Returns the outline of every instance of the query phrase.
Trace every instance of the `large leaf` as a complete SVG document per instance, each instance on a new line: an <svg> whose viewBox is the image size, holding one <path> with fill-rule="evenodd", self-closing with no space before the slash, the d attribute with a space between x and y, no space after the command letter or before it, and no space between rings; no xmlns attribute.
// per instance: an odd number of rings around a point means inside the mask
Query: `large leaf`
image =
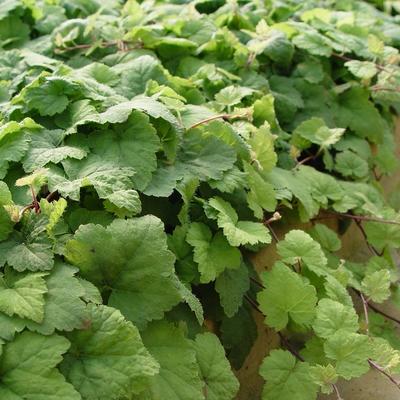
<svg viewBox="0 0 400 400"><path fill-rule="evenodd" d="M67 383L56 367L62 360L62 356L68 349L70 345L67 339L63 337L55 335L47 337L35 333L27 332L23 332L16 337L14 341L3 345L0 360L0 372L2 377L0 385L0 394L1 398L13 400L23 399L34 400L39 398L45 400L52 400L56 398L62 400L81 400L80 394L75 390L71 384Z"/></svg>
<svg viewBox="0 0 400 400"><path fill-rule="evenodd" d="M224 349L216 336L211 333L204 333L196 336L195 343L196 356L200 369L200 374L205 386L203 390L206 399L213 400L233 400L239 388L239 383L232 371L229 363L225 356Z"/></svg>
<svg viewBox="0 0 400 400"><path fill-rule="evenodd" d="M167 248L166 238L161 221L152 215L139 218L126 220L115 220L107 227L91 224L81 226L66 246L66 257L73 264L79 267L81 276L95 284L101 291L105 300L109 305L117 308L130 320L142 328L149 321L162 318L164 312L170 309L180 301L181 297L174 281L174 256Z"/></svg>
<svg viewBox="0 0 400 400"><path fill-rule="evenodd" d="M71 344L71 348L61 364L61 370L66 377L81 394L83 398L105 400L119 399L123 397L129 397L143 390L146 379L157 374L158 370L158 364L149 354L144 347L137 328L131 323L125 320L119 311L109 307L90 305L88 309L88 321L85 329L68 334Z"/></svg>
<svg viewBox="0 0 400 400"><path fill-rule="evenodd" d="M201 381L196 356L196 350L191 341L184 337L183 330L164 321L160 321L151 323L142 335L144 345L160 365L160 370L159 374L151 378L149 387L142 398L148 400L157 400L165 398L172 400L179 400L183 399L192 400L204 400L203 389L204 383Z"/></svg>

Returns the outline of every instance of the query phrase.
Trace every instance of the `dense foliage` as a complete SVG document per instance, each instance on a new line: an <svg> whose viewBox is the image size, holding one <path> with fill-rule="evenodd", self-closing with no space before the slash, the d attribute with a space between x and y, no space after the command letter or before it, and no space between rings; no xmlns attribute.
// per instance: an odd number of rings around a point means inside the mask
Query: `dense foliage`
<svg viewBox="0 0 400 400"><path fill-rule="evenodd" d="M400 340L392 320L379 314L379 304L390 299L400 308L396 248L400 247L400 218L396 196L386 202L379 179L397 169L392 118L400 108L400 21L387 1L381 11L364 1L200 0L193 1L46 0L4 0L0 2L0 268L0 399L5 400L143 399L160 400L227 400L235 398L240 386L231 369L240 369L257 335L254 315L264 313L266 325L280 333L282 348L270 352L258 371L265 380L263 400L313 400L319 393L337 392L336 380L357 378L373 367L389 377L400 371ZM340 259L341 236L323 224L325 217L339 217L341 233L356 223L366 239L372 256L365 263ZM275 226L288 227L297 221L312 221L308 230L292 229L277 243L278 261L259 277L251 263L253 254L272 244Z"/></svg>

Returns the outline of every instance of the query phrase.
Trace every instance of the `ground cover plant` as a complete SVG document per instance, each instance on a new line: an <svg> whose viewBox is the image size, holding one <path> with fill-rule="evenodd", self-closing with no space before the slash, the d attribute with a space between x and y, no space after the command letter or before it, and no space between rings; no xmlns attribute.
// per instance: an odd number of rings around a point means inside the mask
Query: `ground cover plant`
<svg viewBox="0 0 400 400"><path fill-rule="evenodd" d="M233 371L240 369L257 335L254 314L263 313L266 325L280 334L282 347L269 353L258 371L266 382L260 398L267 400L313 400L320 392L340 395L337 380L358 378L372 368L386 375L389 384L398 384L394 375L400 372L400 338L395 328L400 322L383 311L381 303L390 301L400 308L399 270L396 249L400 247L399 196L385 199L380 180L400 167L395 155L394 118L400 108L400 19L392 2L372 4L360 1L232 1L4 0L0 2L0 394L2 400L148 399L155 400L227 400L236 398L240 385ZM340 258L341 234L352 224L357 224L371 252L366 262ZM253 269L252 255L276 241L279 260L261 275ZM281 239L275 237L274 226L289 226L297 221L312 222L309 230L292 229ZM324 222L332 216L340 221L340 232L332 231Z"/></svg>

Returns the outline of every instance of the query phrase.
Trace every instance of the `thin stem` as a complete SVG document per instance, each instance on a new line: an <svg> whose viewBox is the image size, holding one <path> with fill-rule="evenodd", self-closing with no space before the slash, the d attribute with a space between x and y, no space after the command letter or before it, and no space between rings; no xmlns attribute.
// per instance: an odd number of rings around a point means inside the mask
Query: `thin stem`
<svg viewBox="0 0 400 400"><path fill-rule="evenodd" d="M282 343L291 354L296 357L299 361L304 362L305 360L291 344L283 335L281 332L278 332L278 336L279 336Z"/></svg>
<svg viewBox="0 0 400 400"><path fill-rule="evenodd" d="M128 45L130 42L123 40L114 40L112 41L103 41L99 43L99 47L104 48L116 46L119 50L123 51L127 51L135 49L135 48L139 48L140 46L129 47ZM89 43L91 44L78 44L73 46L67 47L58 47L56 50L59 52L65 52L77 50L84 50L93 47L93 43Z"/></svg>
<svg viewBox="0 0 400 400"><path fill-rule="evenodd" d="M265 289L265 286L263 284L253 277L250 277L250 280L258 286L263 289Z"/></svg>
<svg viewBox="0 0 400 400"><path fill-rule="evenodd" d="M369 359L368 361L371 367L375 369L384 375L400 390L400 382L398 381L392 376L387 372L386 373L385 369L375 362Z"/></svg>
<svg viewBox="0 0 400 400"><path fill-rule="evenodd" d="M396 323L400 325L400 319L398 319L377 308L376 306L372 304L367 300L366 299L369 308L375 312ZM360 297L361 297L361 292L358 290L353 288L354 292Z"/></svg>
<svg viewBox="0 0 400 400"><path fill-rule="evenodd" d="M280 242L279 241L279 239L277 235L273 229L268 223L267 225L266 225L270 232L272 236L276 243Z"/></svg>
<svg viewBox="0 0 400 400"><path fill-rule="evenodd" d="M370 90L375 91L385 91L396 92L396 93L400 92L400 87L390 88L392 87L386 87L379 85L375 85L370 88Z"/></svg>
<svg viewBox="0 0 400 400"><path fill-rule="evenodd" d="M218 114L204 119L196 123L189 127L189 129L192 129L203 124L210 122L217 119L223 119L225 120L230 118L231 116L228 114Z"/></svg>
<svg viewBox="0 0 400 400"><path fill-rule="evenodd" d="M353 61L355 60L347 56L340 54L336 53L332 53L332 57L333 56L344 61ZM374 63L377 69L379 69L381 71L385 71L389 72L385 67L379 64L375 63Z"/></svg>
<svg viewBox="0 0 400 400"><path fill-rule="evenodd" d="M363 304L363 307L366 324L366 330L368 337L369 335L369 323L368 306L368 302L365 298L363 294L360 292L359 294Z"/></svg>
<svg viewBox="0 0 400 400"><path fill-rule="evenodd" d="M295 169L299 167L299 166L304 164L308 161L312 160L316 158L316 155L311 155L307 157L298 162L293 169Z"/></svg>
<svg viewBox="0 0 400 400"><path fill-rule="evenodd" d="M400 319L398 319L394 317L379 309L375 306L370 303L368 303L369 308L370 308L377 313L380 314L386 318L400 325Z"/></svg>
<svg viewBox="0 0 400 400"><path fill-rule="evenodd" d="M337 399L338 400L344 400L341 396L341 395L338 388L336 384L332 384L332 386L336 395Z"/></svg>
<svg viewBox="0 0 400 400"><path fill-rule="evenodd" d="M32 203L34 210L35 208L35 213L39 213L40 211L40 207L36 197L36 194L33 185L30 185L30 187L32 198Z"/></svg>
<svg viewBox="0 0 400 400"><path fill-rule="evenodd" d="M26 211L34 208L34 206L35 205L31 204L29 205L28 205L22 208L19 213L19 219L21 219L23 215Z"/></svg>
<svg viewBox="0 0 400 400"><path fill-rule="evenodd" d="M355 220L356 224L360 231L369 250L373 255L380 256L382 255L369 243L366 232L365 232L364 228L363 228L360 220Z"/></svg>
<svg viewBox="0 0 400 400"><path fill-rule="evenodd" d="M335 216L356 220L370 222L377 222L381 223L386 224L400 225L400 221L388 220L383 219L375 217L366 216L356 215L345 213L341 213L328 210L324 210L325 213L331 214Z"/></svg>
<svg viewBox="0 0 400 400"><path fill-rule="evenodd" d="M52 191L54 192L49 193L46 198L46 199L49 203L57 193L57 191Z"/></svg>
<svg viewBox="0 0 400 400"><path fill-rule="evenodd" d="M257 303L247 295L244 296L244 297L255 310L261 314L263 314L263 313L259 308Z"/></svg>

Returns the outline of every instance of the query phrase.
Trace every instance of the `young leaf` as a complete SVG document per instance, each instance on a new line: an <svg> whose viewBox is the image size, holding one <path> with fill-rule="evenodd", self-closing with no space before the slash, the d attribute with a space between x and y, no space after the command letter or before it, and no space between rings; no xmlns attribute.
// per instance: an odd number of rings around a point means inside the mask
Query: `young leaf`
<svg viewBox="0 0 400 400"><path fill-rule="evenodd" d="M239 268L241 261L241 255L238 249L231 247L226 239L221 232L217 232L213 237L211 231L206 224L198 223L192 223L189 228L186 240L190 245L194 247L194 259L198 264L200 275L200 281L203 283L207 283L214 280L227 269L235 269Z"/></svg>
<svg viewBox="0 0 400 400"><path fill-rule="evenodd" d="M329 394L333 392L333 388L332 385L336 384L337 380L338 380L338 376L334 367L330 364L325 366L321 365L310 366L310 372L311 378L315 384L321 387L321 392L325 394Z"/></svg>
<svg viewBox="0 0 400 400"><path fill-rule="evenodd" d="M390 287L391 283L391 279L390 272L385 269L376 271L366 275L362 281L361 286L363 293L374 302L379 303L383 302L389 298L391 294Z"/></svg>
<svg viewBox="0 0 400 400"><path fill-rule="evenodd" d="M230 204L224 200L218 197L211 198L208 203L217 213L216 217L218 226L223 230L224 234L231 246L238 246L247 244L270 243L271 238L266 227L259 223L248 221L239 221L236 212Z"/></svg>

